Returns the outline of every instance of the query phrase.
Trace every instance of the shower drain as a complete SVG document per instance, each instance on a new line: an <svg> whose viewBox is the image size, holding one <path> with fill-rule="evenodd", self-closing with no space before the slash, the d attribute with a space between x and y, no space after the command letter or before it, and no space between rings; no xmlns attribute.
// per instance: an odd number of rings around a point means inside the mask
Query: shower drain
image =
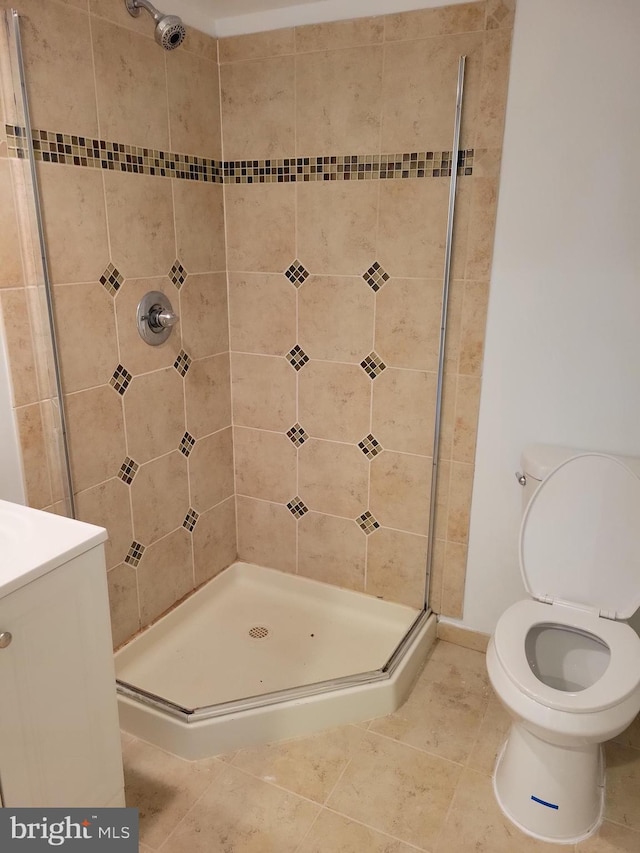
<svg viewBox="0 0 640 853"><path fill-rule="evenodd" d="M255 639L263 639L268 637L270 633L268 628L264 626L253 626L249 631L249 636Z"/></svg>

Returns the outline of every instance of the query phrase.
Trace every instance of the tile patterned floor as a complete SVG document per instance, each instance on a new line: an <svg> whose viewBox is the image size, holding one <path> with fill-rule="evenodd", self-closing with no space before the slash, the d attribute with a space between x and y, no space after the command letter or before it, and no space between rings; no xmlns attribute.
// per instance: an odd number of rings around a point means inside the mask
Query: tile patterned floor
<svg viewBox="0 0 640 853"><path fill-rule="evenodd" d="M438 641L408 701L396 713L359 725L349 726L286 742L247 749L206 760L189 763L124 734L124 762L128 805L140 808L141 853L411 853L530 853L565 850L575 853L638 853L640 849L640 719L607 748L608 778L606 820L597 836L573 847L545 844L519 833L501 814L492 796L491 775L496 754L509 725L488 684L482 653Z"/></svg>

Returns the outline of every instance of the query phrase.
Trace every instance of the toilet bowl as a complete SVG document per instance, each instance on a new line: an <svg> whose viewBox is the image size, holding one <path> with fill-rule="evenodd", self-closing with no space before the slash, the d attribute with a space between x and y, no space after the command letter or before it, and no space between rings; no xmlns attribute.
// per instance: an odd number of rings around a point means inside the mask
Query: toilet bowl
<svg viewBox="0 0 640 853"><path fill-rule="evenodd" d="M513 719L509 736L499 756L494 776L494 790L501 809L523 832L548 842L575 843L593 833L603 817L605 776L602 743L623 731L640 711L640 638L625 622L640 605L640 476L617 458L600 454L570 454L543 479L526 506L520 533L520 564L525 586L534 599L517 602L501 615L487 649L487 668L494 691Z"/></svg>

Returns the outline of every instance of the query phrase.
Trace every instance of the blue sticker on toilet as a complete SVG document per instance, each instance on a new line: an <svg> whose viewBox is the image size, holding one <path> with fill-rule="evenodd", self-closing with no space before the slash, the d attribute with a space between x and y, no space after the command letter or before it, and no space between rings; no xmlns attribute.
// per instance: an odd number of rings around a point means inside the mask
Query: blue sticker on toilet
<svg viewBox="0 0 640 853"><path fill-rule="evenodd" d="M559 806L557 805L541 799L535 796L536 795L531 795L531 800L537 803L552 809L557 810L559 809Z"/></svg>

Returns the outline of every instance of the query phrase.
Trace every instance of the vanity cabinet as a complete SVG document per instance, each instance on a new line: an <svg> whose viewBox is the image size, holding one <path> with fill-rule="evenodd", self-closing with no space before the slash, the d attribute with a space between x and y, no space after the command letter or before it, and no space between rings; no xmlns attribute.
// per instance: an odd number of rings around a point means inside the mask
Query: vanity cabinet
<svg viewBox="0 0 640 853"><path fill-rule="evenodd" d="M24 576L4 562L11 556L11 543L3 542L3 505L0 501L0 789L4 807L95 807L124 805L122 765L103 545L95 540L106 537L105 531L83 524L74 532L77 540L82 532L89 538L80 544L74 539L70 548L68 537L53 547L58 556L48 558L43 574L31 559L20 564L28 570ZM58 519L68 525L81 524L67 519Z"/></svg>

